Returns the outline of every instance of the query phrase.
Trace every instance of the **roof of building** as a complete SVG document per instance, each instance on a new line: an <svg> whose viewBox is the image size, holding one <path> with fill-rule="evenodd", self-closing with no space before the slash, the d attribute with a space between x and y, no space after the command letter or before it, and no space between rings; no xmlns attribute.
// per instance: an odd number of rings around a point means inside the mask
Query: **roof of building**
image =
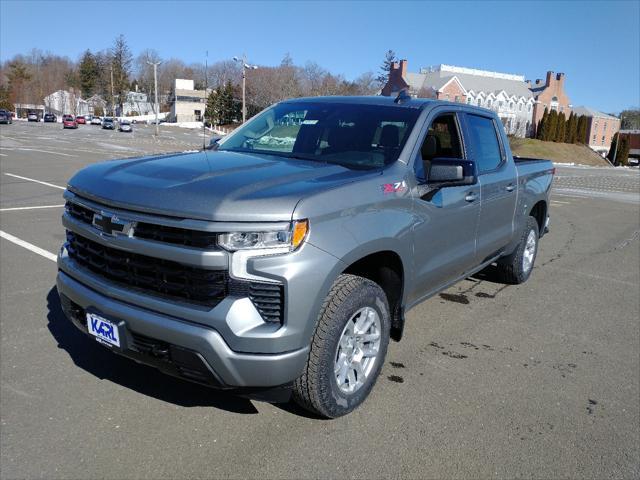
<svg viewBox="0 0 640 480"><path fill-rule="evenodd" d="M607 118L612 119L619 120L619 118L584 106L580 106L578 107L572 108L574 115L584 115L588 117L594 117Z"/></svg>
<svg viewBox="0 0 640 480"><path fill-rule="evenodd" d="M423 69L421 73L407 73L405 79L413 89L418 90L422 88L433 88L437 90L443 86L455 76L467 91L494 93L505 91L507 94L531 98L532 94L523 77L515 75L505 74L441 65L436 70L428 69Z"/></svg>
<svg viewBox="0 0 640 480"><path fill-rule="evenodd" d="M192 90L180 89L176 89L175 92L176 95L179 96L193 97L202 98L202 99L207 97L207 92L204 90Z"/></svg>

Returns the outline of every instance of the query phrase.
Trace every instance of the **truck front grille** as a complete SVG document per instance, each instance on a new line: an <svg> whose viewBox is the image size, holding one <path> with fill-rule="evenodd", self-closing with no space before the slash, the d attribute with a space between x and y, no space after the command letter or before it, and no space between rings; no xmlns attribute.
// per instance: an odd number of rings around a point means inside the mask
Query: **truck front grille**
<svg viewBox="0 0 640 480"><path fill-rule="evenodd" d="M139 238L165 243L204 249L213 249L217 247L217 234L213 232L202 231L168 226L144 222L135 222L133 230L133 236ZM93 215L99 212L73 202L66 201L66 210L70 216L86 224L93 225ZM106 206L105 210L110 210Z"/></svg>
<svg viewBox="0 0 640 480"><path fill-rule="evenodd" d="M121 286L134 289L147 294L159 296L165 299L170 299L212 307L218 304L227 294L228 275L226 271L201 269L166 260L128 252L104 246L67 230L67 235L69 256L79 265L89 270L100 277Z"/></svg>

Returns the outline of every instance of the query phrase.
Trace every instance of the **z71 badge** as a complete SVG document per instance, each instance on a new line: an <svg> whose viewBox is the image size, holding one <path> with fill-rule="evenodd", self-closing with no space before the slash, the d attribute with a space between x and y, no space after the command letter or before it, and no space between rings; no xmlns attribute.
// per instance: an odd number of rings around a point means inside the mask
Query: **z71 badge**
<svg viewBox="0 0 640 480"><path fill-rule="evenodd" d="M400 181L402 182L389 183L381 185L382 190L384 194L393 193L397 193L406 190L406 182L404 181Z"/></svg>

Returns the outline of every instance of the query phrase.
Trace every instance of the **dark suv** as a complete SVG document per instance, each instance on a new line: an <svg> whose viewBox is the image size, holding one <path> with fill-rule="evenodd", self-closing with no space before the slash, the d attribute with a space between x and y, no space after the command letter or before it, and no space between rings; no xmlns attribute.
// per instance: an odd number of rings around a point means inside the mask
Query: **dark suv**
<svg viewBox="0 0 640 480"><path fill-rule="evenodd" d="M50 123L54 123L57 122L57 118L55 114L51 113L46 113L44 116L44 122Z"/></svg>

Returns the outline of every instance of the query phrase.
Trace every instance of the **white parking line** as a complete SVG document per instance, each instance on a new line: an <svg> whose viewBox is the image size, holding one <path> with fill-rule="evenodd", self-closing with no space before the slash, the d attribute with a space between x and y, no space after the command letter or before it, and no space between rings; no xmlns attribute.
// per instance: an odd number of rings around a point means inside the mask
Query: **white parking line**
<svg viewBox="0 0 640 480"><path fill-rule="evenodd" d="M39 209L60 208L66 206L63 204L59 205L55 205L39 206L23 207L1 208L0 207L0 212L15 211L28 210Z"/></svg>
<svg viewBox="0 0 640 480"><path fill-rule="evenodd" d="M5 175L25 180L30 181L48 186L59 189L65 190L67 188L60 186L56 185L46 182L30 178L17 175L9 173L5 173Z"/></svg>
<svg viewBox="0 0 640 480"><path fill-rule="evenodd" d="M59 152L45 150L30 148L18 147L14 147L16 148L5 148L8 150L30 151L31 151L56 155L71 157L77 157L77 155L73 155Z"/></svg>
<svg viewBox="0 0 640 480"><path fill-rule="evenodd" d="M0 231L0 237L5 239L15 244L33 252L46 258L56 263L56 255L32 244L16 237L1 230Z"/></svg>

